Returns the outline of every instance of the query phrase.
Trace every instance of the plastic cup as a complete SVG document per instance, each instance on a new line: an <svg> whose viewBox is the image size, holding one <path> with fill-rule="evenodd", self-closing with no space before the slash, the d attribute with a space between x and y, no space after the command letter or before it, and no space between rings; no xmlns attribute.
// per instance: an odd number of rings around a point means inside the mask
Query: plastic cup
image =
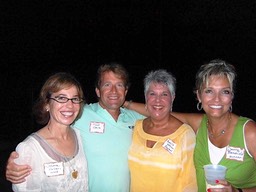
<svg viewBox="0 0 256 192"><path fill-rule="evenodd" d="M224 187L221 185L216 183L216 180L225 180L225 177L227 168L224 166L220 165L208 164L209 165L204 165L205 178L206 178L207 189L210 188L219 188Z"/></svg>

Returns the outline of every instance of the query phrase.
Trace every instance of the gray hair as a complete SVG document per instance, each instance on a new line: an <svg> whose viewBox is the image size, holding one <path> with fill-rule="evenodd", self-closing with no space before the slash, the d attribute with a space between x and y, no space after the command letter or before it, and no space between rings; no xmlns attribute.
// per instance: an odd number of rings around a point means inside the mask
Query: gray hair
<svg viewBox="0 0 256 192"><path fill-rule="evenodd" d="M230 84L232 93L234 95L236 73L235 68L234 66L230 64L223 60L217 59L216 60L212 60L208 63L201 66L196 75L195 91L197 91L200 93L202 90L204 85L208 86L209 81L209 77L212 75L223 76L227 77L228 80Z"/></svg>
<svg viewBox="0 0 256 192"><path fill-rule="evenodd" d="M144 91L145 97L151 83L158 83L167 85L168 88L173 97L175 96L176 84L176 78L169 72L163 69L159 69L159 70L152 71L148 73L144 79Z"/></svg>

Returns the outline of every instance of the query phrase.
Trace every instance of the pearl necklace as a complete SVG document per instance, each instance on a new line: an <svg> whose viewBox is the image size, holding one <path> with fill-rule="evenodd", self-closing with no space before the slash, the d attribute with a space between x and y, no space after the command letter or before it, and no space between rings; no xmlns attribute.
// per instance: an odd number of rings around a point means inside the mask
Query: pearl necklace
<svg viewBox="0 0 256 192"><path fill-rule="evenodd" d="M74 168L73 167L70 162L71 159L67 157L63 151L62 151L65 162L69 162L68 163L73 170L71 174L72 178L76 179L78 176L78 171ZM48 126L47 128L52 138L53 137L54 138ZM59 140L56 138L55 139L56 143L60 146Z"/></svg>
<svg viewBox="0 0 256 192"><path fill-rule="evenodd" d="M231 119L231 115L229 112L229 119L228 126L222 130L220 132L218 135L214 135L211 131L210 133L210 128L212 131L212 128L207 117L207 125L208 135L212 138L217 138L224 134L225 134L226 130L230 127Z"/></svg>

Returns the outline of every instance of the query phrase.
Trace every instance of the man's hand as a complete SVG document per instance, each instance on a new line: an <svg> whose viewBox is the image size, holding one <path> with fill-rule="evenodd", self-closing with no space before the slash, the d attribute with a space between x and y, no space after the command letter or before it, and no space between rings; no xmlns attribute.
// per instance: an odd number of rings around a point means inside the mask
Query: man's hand
<svg viewBox="0 0 256 192"><path fill-rule="evenodd" d="M6 179L14 184L16 184L21 183L25 181L25 177L29 175L30 174L32 169L31 168L29 165L19 165L14 162L15 159L18 158L19 154L15 151L11 153L7 162L6 171Z"/></svg>

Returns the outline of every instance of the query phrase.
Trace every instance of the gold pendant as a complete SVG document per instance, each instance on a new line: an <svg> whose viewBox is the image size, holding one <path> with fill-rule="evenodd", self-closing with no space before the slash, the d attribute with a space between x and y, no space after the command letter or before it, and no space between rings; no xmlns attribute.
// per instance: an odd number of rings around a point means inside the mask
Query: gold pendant
<svg viewBox="0 0 256 192"><path fill-rule="evenodd" d="M78 171L74 170L73 169L72 176L75 180L78 176Z"/></svg>

